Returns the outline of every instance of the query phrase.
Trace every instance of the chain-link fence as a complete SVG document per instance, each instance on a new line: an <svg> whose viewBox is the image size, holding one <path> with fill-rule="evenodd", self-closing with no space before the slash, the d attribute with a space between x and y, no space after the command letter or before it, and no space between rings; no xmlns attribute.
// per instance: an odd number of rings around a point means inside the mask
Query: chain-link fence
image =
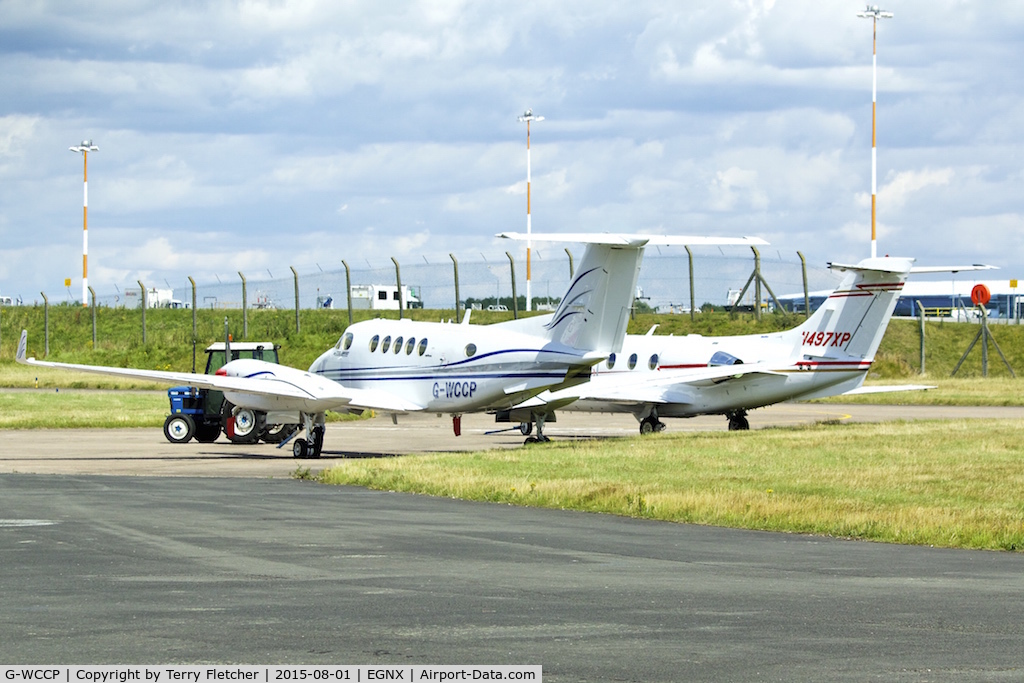
<svg viewBox="0 0 1024 683"><path fill-rule="evenodd" d="M230 277L219 275L215 280L195 283L195 306L213 309L243 308L243 296L248 309L270 308L287 309L324 307L347 308L346 271L339 259L335 268L294 269L281 266L281 272L244 272ZM450 258L444 262L416 262L395 264L349 263L348 278L358 296L354 297L354 308L377 308L377 300L366 297L370 286L395 287L399 276L414 305L430 309L454 310L456 298L456 263ZM652 308L662 312L680 312L690 309L690 261L686 254L666 254L656 247L647 248L638 282L638 298ZM698 308L706 303L725 306L742 289L754 270L754 255L739 249L735 255L705 248L693 250L693 298ZM457 263L460 304L511 300L513 281L510 260L503 253ZM582 255L582 246L573 251L547 249L533 252L531 294L533 301L548 299L557 302L568 286L570 274ZM786 254L775 250L761 252L760 271L776 296L797 295L804 293L803 268L797 253ZM148 306L192 306L192 284L188 281L172 281L157 274L144 281ZM96 305L111 307L138 307L142 299L138 281L124 282L96 294ZM831 290L839 279L824 267L806 265L808 290ZM527 292L525 254L515 257L515 288L522 302ZM741 304L753 305L755 287L750 286ZM48 293L51 303L64 300L63 293ZM762 303L771 300L767 292L762 289Z"/></svg>

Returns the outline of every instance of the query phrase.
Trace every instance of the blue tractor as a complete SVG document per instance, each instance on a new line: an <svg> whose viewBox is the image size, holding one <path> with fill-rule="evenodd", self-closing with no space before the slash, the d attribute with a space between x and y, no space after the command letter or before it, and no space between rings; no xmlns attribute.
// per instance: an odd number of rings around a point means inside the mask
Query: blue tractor
<svg viewBox="0 0 1024 683"><path fill-rule="evenodd" d="M268 443L279 443L299 429L298 415L272 414L273 423L268 423L268 415L263 412L235 406L224 398L223 392L186 386L169 388L170 413L164 422L164 435L171 443L187 443L193 438L202 443L214 442L223 432L232 443L249 444L262 440ZM249 358L279 363L278 345L260 342L230 342L230 359ZM205 374L213 374L228 362L225 342L212 343L206 350L207 358Z"/></svg>

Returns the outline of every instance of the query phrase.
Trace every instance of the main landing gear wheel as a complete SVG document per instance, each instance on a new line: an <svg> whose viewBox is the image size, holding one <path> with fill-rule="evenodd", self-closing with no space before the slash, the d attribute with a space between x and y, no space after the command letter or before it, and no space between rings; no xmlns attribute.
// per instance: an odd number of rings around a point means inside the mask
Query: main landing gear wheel
<svg viewBox="0 0 1024 683"><path fill-rule="evenodd" d="M314 427L311 440L308 441L303 438L296 439L293 443L293 456L297 459L315 459L320 457L324 438L324 426L320 426Z"/></svg>
<svg viewBox="0 0 1024 683"><path fill-rule="evenodd" d="M522 434L530 434L534 421L536 424L537 431L536 436L528 436L524 442L527 445L539 443L546 443L550 442L550 438L544 435L543 431L546 420L547 413L532 413L533 420L530 422L520 423L520 430ZM527 428L524 432L524 424Z"/></svg>
<svg viewBox="0 0 1024 683"><path fill-rule="evenodd" d="M164 424L164 434L168 441L172 443L186 443L192 439L196 428L195 424L191 416L184 414L174 414L167 417Z"/></svg>
<svg viewBox="0 0 1024 683"><path fill-rule="evenodd" d="M728 415L728 427L729 431L744 431L749 430L749 421L747 420L745 411L738 413L733 413Z"/></svg>
<svg viewBox="0 0 1024 683"><path fill-rule="evenodd" d="M648 417L640 422L639 430L641 435L647 435L653 433L660 433L666 429L666 425L654 417Z"/></svg>

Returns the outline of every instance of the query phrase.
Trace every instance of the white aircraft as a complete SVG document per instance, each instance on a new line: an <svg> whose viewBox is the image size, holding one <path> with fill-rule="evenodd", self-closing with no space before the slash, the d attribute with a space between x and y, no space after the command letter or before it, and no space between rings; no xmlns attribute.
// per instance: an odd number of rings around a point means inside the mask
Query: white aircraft
<svg viewBox="0 0 1024 683"><path fill-rule="evenodd" d="M796 328L777 333L736 336L707 337L693 334L680 337L653 335L654 327L645 335L626 335L622 349L593 369L590 382L582 386L545 391L511 410L496 413L498 422L519 422L524 435L551 418L554 410L630 413L639 421L641 434L665 430L660 418L720 414L728 417L730 431L749 429L747 411L783 401L811 399L842 394L931 388L926 386L862 387L884 334L903 285L910 273L987 269L991 266L913 268L913 258L869 258L856 265L829 264L832 268L846 273L842 283L809 319ZM547 439L543 435L527 441Z"/></svg>
<svg viewBox="0 0 1024 683"><path fill-rule="evenodd" d="M647 236L587 235L581 237L588 243L579 268L554 315L536 325L520 326L518 320L486 326L469 324L468 312L462 324L377 319L351 324L334 347L322 354L306 371L251 359L233 360L212 375L46 362L27 357L27 332L23 331L15 360L23 364L107 374L220 390L238 410L299 413L307 436L292 442L295 457L319 457L322 451L326 410L358 413L368 409L395 415L412 412L450 413L456 437L460 432L460 418L463 413L507 410L541 392L571 387L589 380L591 367L621 349ZM764 244L762 240L673 237L661 244Z"/></svg>

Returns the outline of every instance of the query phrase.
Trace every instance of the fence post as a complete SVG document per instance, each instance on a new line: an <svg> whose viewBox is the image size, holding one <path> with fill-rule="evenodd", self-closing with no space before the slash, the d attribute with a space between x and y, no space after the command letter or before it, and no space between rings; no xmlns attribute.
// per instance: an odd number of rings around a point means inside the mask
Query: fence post
<svg viewBox="0 0 1024 683"><path fill-rule="evenodd" d="M136 280L140 287L142 312L142 341L145 346L147 342L146 313L147 303L147 299L145 287L141 280Z"/></svg>
<svg viewBox="0 0 1024 683"><path fill-rule="evenodd" d="M919 313L920 363L920 375L925 375L925 332L926 312L920 300L916 300Z"/></svg>
<svg viewBox="0 0 1024 683"><path fill-rule="evenodd" d="M351 282L349 265L343 258L342 263L345 269L346 277L346 285L347 301L349 325L352 325L353 319L353 312L351 294Z"/></svg>
<svg viewBox="0 0 1024 683"><path fill-rule="evenodd" d="M94 351L97 343L97 332L96 309L96 295L94 289L89 285L88 290L91 296L92 308L91 314L92 324L92 347Z"/></svg>
<svg viewBox="0 0 1024 683"><path fill-rule="evenodd" d="M458 262L455 256L450 253L450 257L453 262L454 274L455 296L455 321L458 322L460 318L460 296L459 279Z"/></svg>
<svg viewBox="0 0 1024 683"><path fill-rule="evenodd" d="M197 337L197 315L196 311L197 301L197 295L196 284L194 280L191 276L188 276L191 286L191 297L192 319L192 331L193 343Z"/></svg>
<svg viewBox="0 0 1024 683"><path fill-rule="evenodd" d="M399 307L399 319L403 319L403 297L399 263L397 261L394 257L390 257L395 266L398 295Z"/></svg>
<svg viewBox="0 0 1024 683"><path fill-rule="evenodd" d="M248 335L247 316L247 282L246 278L242 272L238 271L240 277L242 282L242 302L243 324L243 331L242 338L246 339Z"/></svg>
<svg viewBox="0 0 1024 683"><path fill-rule="evenodd" d="M49 356L49 331L48 298L44 292L40 292L41 295L44 301L44 357Z"/></svg>
<svg viewBox="0 0 1024 683"><path fill-rule="evenodd" d="M761 289L761 271L760 266L761 262L759 252L756 247L751 246L755 257L755 270L756 276L754 286L755 284L755 303L754 307L755 313L755 320L760 321L761 319L761 306L760 308L762 294Z"/></svg>
<svg viewBox="0 0 1024 683"><path fill-rule="evenodd" d="M805 257L800 251L796 251L801 261L805 309L805 319L810 317L809 298L808 282ZM922 364L922 374L924 372ZM922 351L922 360L923 358L923 349ZM922 345L923 343L923 336L922 338ZM922 335L923 333L923 327L922 329Z"/></svg>
<svg viewBox="0 0 1024 683"><path fill-rule="evenodd" d="M300 333L300 328L299 311L300 307L299 294L299 280L297 272L293 266L289 266L293 274L294 281L295 303L295 318L296 334Z"/></svg>
<svg viewBox="0 0 1024 683"><path fill-rule="evenodd" d="M574 276L574 269L573 256L571 252L568 248L564 248L565 251L568 257L569 261L569 265L570 275L569 279L571 284L571 282Z"/></svg>
<svg viewBox="0 0 1024 683"><path fill-rule="evenodd" d="M695 318L695 303L694 280L693 255L690 246L686 245L685 249L688 255L689 275L690 303L690 315L691 323Z"/></svg>
<svg viewBox="0 0 1024 683"><path fill-rule="evenodd" d="M517 293L515 271L515 265L513 257L507 250L506 255L510 262L512 296L512 300L514 319L518 319Z"/></svg>

